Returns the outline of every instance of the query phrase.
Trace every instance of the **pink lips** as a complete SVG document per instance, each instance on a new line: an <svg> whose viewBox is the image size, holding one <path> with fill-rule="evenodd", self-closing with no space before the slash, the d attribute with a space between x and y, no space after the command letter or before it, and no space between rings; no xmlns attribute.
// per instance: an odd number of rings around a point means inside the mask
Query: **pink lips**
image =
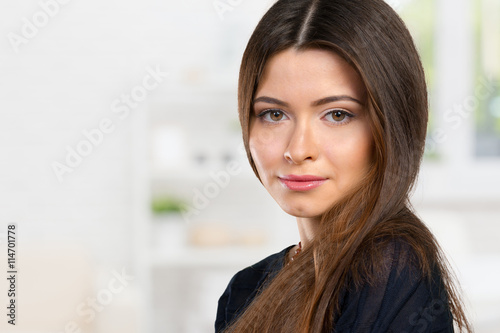
<svg viewBox="0 0 500 333"><path fill-rule="evenodd" d="M315 188L323 184L327 179L327 178L310 175L287 175L285 176L279 177L280 182L289 189L293 191L307 191Z"/></svg>

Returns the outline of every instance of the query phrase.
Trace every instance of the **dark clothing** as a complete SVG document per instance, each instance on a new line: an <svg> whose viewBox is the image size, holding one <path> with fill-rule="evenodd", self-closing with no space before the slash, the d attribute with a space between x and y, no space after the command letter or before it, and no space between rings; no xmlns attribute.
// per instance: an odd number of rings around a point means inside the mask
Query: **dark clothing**
<svg viewBox="0 0 500 333"><path fill-rule="evenodd" d="M396 333L415 332L440 333L453 332L453 321L441 280L440 274L438 270L432 275L432 284L421 278L421 273L409 261L407 247L395 241L395 249L391 250L387 272L381 272L382 282L372 286L367 284L358 290L346 290L341 299L341 314L334 319L334 333L392 332ZM219 300L215 328L215 332L221 332L241 314L252 301L263 283L272 279L284 266L291 246L278 253L274 254L255 264L237 273L231 280L227 288Z"/></svg>

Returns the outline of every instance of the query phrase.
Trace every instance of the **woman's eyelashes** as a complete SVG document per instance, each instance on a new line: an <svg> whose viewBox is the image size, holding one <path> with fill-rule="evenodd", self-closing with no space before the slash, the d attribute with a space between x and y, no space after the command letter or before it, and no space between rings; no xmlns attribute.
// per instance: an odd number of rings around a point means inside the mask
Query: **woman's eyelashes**
<svg viewBox="0 0 500 333"><path fill-rule="evenodd" d="M351 121L354 116L353 114L342 109L331 109L321 118L326 120L326 121L335 125L341 125L346 124ZM284 111L277 109L267 109L257 114L257 118L269 123L277 123L286 120L290 119L285 113Z"/></svg>
<svg viewBox="0 0 500 333"><path fill-rule="evenodd" d="M275 123L284 120L289 119L285 114L284 112L278 109L268 109L261 112L256 116L266 122Z"/></svg>
<svg viewBox="0 0 500 333"><path fill-rule="evenodd" d="M350 122L354 116L353 114L342 109L334 109L329 111L322 117L325 119L330 122L335 124L336 125L341 125L346 124Z"/></svg>

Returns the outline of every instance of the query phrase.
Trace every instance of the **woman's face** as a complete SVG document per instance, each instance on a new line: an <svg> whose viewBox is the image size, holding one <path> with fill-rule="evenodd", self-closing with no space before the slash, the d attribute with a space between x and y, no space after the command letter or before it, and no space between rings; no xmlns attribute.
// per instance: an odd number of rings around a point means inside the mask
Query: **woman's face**
<svg viewBox="0 0 500 333"><path fill-rule="evenodd" d="M249 142L251 153L261 180L268 191L285 212L297 217L316 217L326 211L365 175L370 165L372 148L372 138L366 108L366 94L364 86L357 72L338 55L327 50L313 50L297 51L293 49L288 49L271 57L267 63L261 80L257 89L250 118Z"/></svg>

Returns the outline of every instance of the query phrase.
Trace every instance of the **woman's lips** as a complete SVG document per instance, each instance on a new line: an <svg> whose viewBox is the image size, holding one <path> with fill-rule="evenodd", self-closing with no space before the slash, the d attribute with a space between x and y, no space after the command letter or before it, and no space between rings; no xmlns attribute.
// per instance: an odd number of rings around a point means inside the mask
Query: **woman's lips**
<svg viewBox="0 0 500 333"><path fill-rule="evenodd" d="M278 177L281 183L289 189L293 191L307 191L315 188L323 184L327 179L327 178L317 176L309 175L288 175L284 176Z"/></svg>

